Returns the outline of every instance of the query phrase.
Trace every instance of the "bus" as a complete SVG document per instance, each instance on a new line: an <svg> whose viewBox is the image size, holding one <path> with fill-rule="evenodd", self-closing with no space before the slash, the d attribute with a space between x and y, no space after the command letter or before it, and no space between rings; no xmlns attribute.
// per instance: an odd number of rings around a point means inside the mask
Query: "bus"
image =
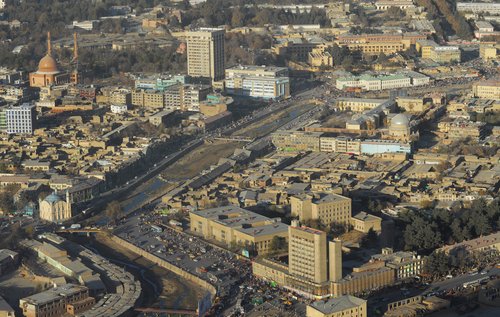
<svg viewBox="0 0 500 317"><path fill-rule="evenodd" d="M152 232L153 231L159 233L163 232L163 229L160 227L156 225L151 225Z"/></svg>
<svg viewBox="0 0 500 317"><path fill-rule="evenodd" d="M484 276L486 277L483 277L476 279L475 280L463 283L463 287L465 288L477 286L489 280L489 276Z"/></svg>

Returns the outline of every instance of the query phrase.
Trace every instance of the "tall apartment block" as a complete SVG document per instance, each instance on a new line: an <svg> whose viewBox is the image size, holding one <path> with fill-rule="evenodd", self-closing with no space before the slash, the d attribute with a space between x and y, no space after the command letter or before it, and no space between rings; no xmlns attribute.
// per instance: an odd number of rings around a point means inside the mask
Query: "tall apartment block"
<svg viewBox="0 0 500 317"><path fill-rule="evenodd" d="M36 115L35 106L31 104L26 103L19 106L11 106L0 110L0 128L9 134L33 134L34 123L36 120Z"/></svg>
<svg viewBox="0 0 500 317"><path fill-rule="evenodd" d="M224 79L225 70L224 61L224 36L225 32L223 29L209 28L200 28L199 30L186 33L187 45L187 59L188 75L195 77L202 77L209 78L213 81L218 81Z"/></svg>

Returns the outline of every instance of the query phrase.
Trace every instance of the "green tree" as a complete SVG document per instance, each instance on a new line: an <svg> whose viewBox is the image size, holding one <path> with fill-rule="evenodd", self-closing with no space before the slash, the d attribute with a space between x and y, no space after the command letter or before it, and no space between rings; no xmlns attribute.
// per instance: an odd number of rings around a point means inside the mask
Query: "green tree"
<svg viewBox="0 0 500 317"><path fill-rule="evenodd" d="M424 252L429 251L434 249L442 244L442 238L441 234L438 230L436 223L431 222L427 221L417 215L410 224L406 226L404 233L405 248L409 250Z"/></svg>

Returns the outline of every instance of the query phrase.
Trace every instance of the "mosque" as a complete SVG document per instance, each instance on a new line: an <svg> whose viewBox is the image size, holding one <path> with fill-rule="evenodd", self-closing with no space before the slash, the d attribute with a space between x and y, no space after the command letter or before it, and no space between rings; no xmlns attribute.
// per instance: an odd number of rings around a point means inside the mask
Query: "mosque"
<svg viewBox="0 0 500 317"><path fill-rule="evenodd" d="M40 60L37 71L29 74L29 78L30 86L39 88L48 86L65 84L70 83L76 84L80 81L78 70L78 66L70 73L63 71L59 69L56 61L52 55L50 32L48 32L47 41L47 54ZM78 55L77 37L75 32L74 37L74 56L73 60L77 66Z"/></svg>
<svg viewBox="0 0 500 317"><path fill-rule="evenodd" d="M390 120L389 131L389 135L395 139L397 139L403 141L407 141L410 139L411 135L410 121L408 117L405 114L401 113L396 115Z"/></svg>

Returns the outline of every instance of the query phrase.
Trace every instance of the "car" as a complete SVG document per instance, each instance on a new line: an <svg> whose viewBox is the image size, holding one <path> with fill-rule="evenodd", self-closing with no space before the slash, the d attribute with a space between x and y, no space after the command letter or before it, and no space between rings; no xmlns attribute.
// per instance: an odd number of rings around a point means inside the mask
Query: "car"
<svg viewBox="0 0 500 317"><path fill-rule="evenodd" d="M446 274L446 279L452 279L453 277L453 275L449 274L447 276Z"/></svg>

